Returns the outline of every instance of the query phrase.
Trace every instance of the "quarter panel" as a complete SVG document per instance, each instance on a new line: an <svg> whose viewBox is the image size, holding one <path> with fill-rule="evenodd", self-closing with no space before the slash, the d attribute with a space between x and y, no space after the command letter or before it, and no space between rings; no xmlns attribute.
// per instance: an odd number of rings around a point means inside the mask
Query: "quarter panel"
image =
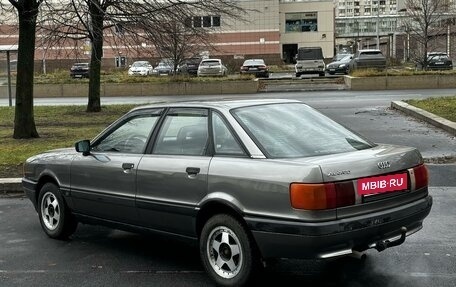
<svg viewBox="0 0 456 287"><path fill-rule="evenodd" d="M290 220L311 221L321 221L330 220L336 218L336 210L313 211L297 210L291 207L289 189L290 183L295 182L306 182L311 183L322 182L322 178L320 168L315 165L307 165L302 163L282 162L273 160L220 157L214 157L211 162L209 171L208 182L209 198L218 193L223 194L231 202L239 202L237 205L245 216L268 217L278 218Z"/></svg>

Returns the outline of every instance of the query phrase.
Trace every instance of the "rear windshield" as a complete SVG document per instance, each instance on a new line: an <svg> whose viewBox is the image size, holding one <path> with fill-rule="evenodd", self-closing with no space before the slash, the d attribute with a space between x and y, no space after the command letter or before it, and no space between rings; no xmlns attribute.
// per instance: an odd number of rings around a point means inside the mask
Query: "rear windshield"
<svg viewBox="0 0 456 287"><path fill-rule="evenodd" d="M201 64L199 65L204 66L213 66L220 65L220 62L217 60L210 60L206 61L201 62Z"/></svg>
<svg viewBox="0 0 456 287"><path fill-rule="evenodd" d="M322 51L321 48L299 48L298 50L297 59L300 60L308 60L323 59Z"/></svg>
<svg viewBox="0 0 456 287"><path fill-rule="evenodd" d="M431 56L427 59L430 61L445 61L449 60L449 57L445 55L434 55L436 56Z"/></svg>
<svg viewBox="0 0 456 287"><path fill-rule="evenodd" d="M306 157L341 153L371 148L374 145L313 109L304 104L296 103L287 103L285 104L273 104L245 107L236 109L232 111L233 115L262 150L268 158L283 158Z"/></svg>
<svg viewBox="0 0 456 287"><path fill-rule="evenodd" d="M243 64L244 66L249 65L265 65L265 62L262 60L246 60Z"/></svg>
<svg viewBox="0 0 456 287"><path fill-rule="evenodd" d="M132 65L132 67L146 67L150 65L148 62L134 62Z"/></svg>
<svg viewBox="0 0 456 287"><path fill-rule="evenodd" d="M360 56L367 56L365 57L374 56L383 56L383 54L379 51L370 51L366 52L362 52L361 51Z"/></svg>

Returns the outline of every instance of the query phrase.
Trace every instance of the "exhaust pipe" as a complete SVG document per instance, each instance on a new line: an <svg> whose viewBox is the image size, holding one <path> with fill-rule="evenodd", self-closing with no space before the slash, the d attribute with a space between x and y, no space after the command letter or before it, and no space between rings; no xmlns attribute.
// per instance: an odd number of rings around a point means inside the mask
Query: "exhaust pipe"
<svg viewBox="0 0 456 287"><path fill-rule="evenodd" d="M400 231L401 233L400 238L399 238L396 240L391 241L389 240L379 241L375 243L375 247L374 248L379 252L383 251L388 248L400 245L403 243L404 243L406 237L407 229L406 227L401 227Z"/></svg>
<svg viewBox="0 0 456 287"><path fill-rule="evenodd" d="M348 256L350 257L364 262L367 258L367 254L365 252L361 252L353 250L352 252L353 253Z"/></svg>

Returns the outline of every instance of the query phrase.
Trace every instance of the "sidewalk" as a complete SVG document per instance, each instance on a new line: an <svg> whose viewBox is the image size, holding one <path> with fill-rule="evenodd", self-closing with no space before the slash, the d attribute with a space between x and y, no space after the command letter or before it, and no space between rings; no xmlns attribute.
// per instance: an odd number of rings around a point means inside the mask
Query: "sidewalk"
<svg viewBox="0 0 456 287"><path fill-rule="evenodd" d="M407 104L401 101L395 101L391 103L391 107L405 113L406 114L414 117L424 121L444 130L456 136L456 123L452 122L428 112L423 110ZM21 182L21 178L0 178L0 197L8 197L20 195L24 195L22 188Z"/></svg>

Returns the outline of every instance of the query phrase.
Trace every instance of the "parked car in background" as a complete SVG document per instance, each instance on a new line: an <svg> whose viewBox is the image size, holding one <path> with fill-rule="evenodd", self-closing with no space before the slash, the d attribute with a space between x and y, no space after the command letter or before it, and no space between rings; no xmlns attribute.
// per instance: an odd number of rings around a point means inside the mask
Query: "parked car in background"
<svg viewBox="0 0 456 287"><path fill-rule="evenodd" d="M325 76L325 65L324 61L323 54L321 47L298 47L298 53L296 57L295 72L296 77L300 77L303 74L319 74L319 76Z"/></svg>
<svg viewBox="0 0 456 287"><path fill-rule="evenodd" d="M128 71L128 75L139 75L146 76L152 74L153 68L153 66L147 61L135 61L130 67Z"/></svg>
<svg viewBox="0 0 456 287"><path fill-rule="evenodd" d="M197 74L198 68L201 61L201 58L187 58L189 59L185 59L178 69L178 73L183 74L193 75L196 76Z"/></svg>
<svg viewBox="0 0 456 287"><path fill-rule="evenodd" d="M268 100L250 100L164 103L136 108L118 120L93 139L78 141L73 148L53 150L30 158L24 164L23 188L37 212L42 229L50 238L63 239L75 232L78 222L104 225L130 231L147 232L189 240L199 245L199 253L205 270L218 286L244 286L263 260L274 258L311 258L326 259L355 254L374 247L379 251L402 244L408 236L420 230L432 206L432 198L428 192L428 174L421 155L417 148L372 143L299 101L272 99ZM60 248L72 248L70 243ZM92 239L78 236L85 241Z"/></svg>
<svg viewBox="0 0 456 287"><path fill-rule="evenodd" d="M339 61L349 55L354 55L350 53L339 53L337 54L333 57L332 62Z"/></svg>
<svg viewBox="0 0 456 287"><path fill-rule="evenodd" d="M248 59L250 60L245 60L243 64L240 69L240 73L241 75L246 74L251 74L256 76L257 77L261 77L268 78L269 76L269 69L267 65L265 63L263 59Z"/></svg>
<svg viewBox="0 0 456 287"><path fill-rule="evenodd" d="M358 50L353 57L349 64L349 71L357 69L369 68L382 69L386 69L386 58L380 50L372 49L366 49L362 50Z"/></svg>
<svg viewBox="0 0 456 287"><path fill-rule="evenodd" d="M152 74L155 75L172 75L174 72L174 64L172 60L168 59L162 59L157 66L153 69Z"/></svg>
<svg viewBox="0 0 456 287"><path fill-rule="evenodd" d="M89 78L89 75L90 67L89 63L74 63L72 67L70 69L70 76L73 78Z"/></svg>
<svg viewBox="0 0 456 287"><path fill-rule="evenodd" d="M430 52L432 53L428 53L427 64L427 70L452 70L453 68L453 63L446 53L438 52Z"/></svg>
<svg viewBox="0 0 456 287"><path fill-rule="evenodd" d="M340 60L334 61L326 65L326 72L332 75L333 75L337 73L348 74L349 64L353 57L353 54L346 54L345 57L341 58Z"/></svg>
<svg viewBox="0 0 456 287"><path fill-rule="evenodd" d="M223 64L221 59L206 59L202 60L198 68L197 73L198 76L226 76L227 74L227 69Z"/></svg>

